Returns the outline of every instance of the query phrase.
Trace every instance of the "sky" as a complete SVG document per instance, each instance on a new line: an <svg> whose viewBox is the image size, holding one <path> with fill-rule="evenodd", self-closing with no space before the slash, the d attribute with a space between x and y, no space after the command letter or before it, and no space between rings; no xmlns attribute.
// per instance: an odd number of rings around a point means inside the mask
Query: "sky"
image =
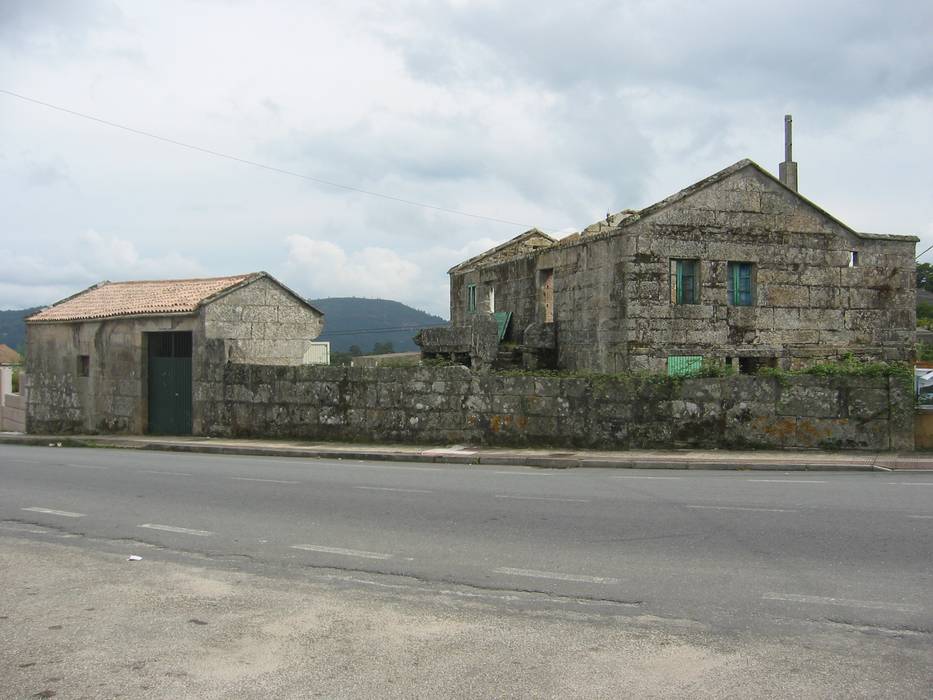
<svg viewBox="0 0 933 700"><path fill-rule="evenodd" d="M293 175L186 148L0 93L0 310L48 304L101 281L226 275L265 270L307 297L353 296L389 298L448 317L447 268L535 226L558 237L583 228L611 211L647 206L745 157L775 173L783 155L783 116L792 113L801 193L858 231L918 235L917 254L933 243L933 6L928 0L871 2L792 0L776 3L669 0L545 2L528 0L250 1L0 0L0 90L225 155L287 171Z"/></svg>

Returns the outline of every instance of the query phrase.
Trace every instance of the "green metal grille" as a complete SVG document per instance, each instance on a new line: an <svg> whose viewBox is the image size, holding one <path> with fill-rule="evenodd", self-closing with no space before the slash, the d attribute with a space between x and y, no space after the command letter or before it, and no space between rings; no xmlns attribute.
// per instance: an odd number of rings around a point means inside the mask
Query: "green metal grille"
<svg viewBox="0 0 933 700"><path fill-rule="evenodd" d="M702 356L668 356L668 376L688 376L699 373L702 368L703 360Z"/></svg>

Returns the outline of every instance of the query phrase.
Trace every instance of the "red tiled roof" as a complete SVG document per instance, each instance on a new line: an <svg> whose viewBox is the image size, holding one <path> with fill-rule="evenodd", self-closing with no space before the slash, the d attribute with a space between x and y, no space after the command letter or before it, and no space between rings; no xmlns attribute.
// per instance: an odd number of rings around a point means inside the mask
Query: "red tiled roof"
<svg viewBox="0 0 933 700"><path fill-rule="evenodd" d="M4 344L0 344L0 364L22 364L22 357L17 351Z"/></svg>
<svg viewBox="0 0 933 700"><path fill-rule="evenodd" d="M125 316L158 315L194 312L205 300L246 281L260 276L264 273L251 274L213 278L173 280L113 282L104 282L57 303L27 318L27 322L45 322L85 320Z"/></svg>

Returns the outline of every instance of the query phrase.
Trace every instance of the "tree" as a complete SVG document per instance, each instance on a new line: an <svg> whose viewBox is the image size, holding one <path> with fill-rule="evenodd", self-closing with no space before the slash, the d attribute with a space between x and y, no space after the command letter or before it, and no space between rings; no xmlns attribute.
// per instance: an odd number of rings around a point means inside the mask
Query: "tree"
<svg viewBox="0 0 933 700"><path fill-rule="evenodd" d="M373 349L373 354L379 355L382 354L390 354L395 353L393 343L390 341L386 342L375 342Z"/></svg>
<svg viewBox="0 0 933 700"><path fill-rule="evenodd" d="M933 264L929 263L918 263L916 267L917 288L932 292L933 292Z"/></svg>
<svg viewBox="0 0 933 700"><path fill-rule="evenodd" d="M363 354L361 349L357 344L353 344L349 347L348 351L351 356L359 356Z"/></svg>

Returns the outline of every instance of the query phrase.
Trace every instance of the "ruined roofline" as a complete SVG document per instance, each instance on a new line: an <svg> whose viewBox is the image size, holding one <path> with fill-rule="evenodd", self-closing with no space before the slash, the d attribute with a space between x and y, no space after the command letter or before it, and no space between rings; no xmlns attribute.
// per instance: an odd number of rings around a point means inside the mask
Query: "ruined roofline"
<svg viewBox="0 0 933 700"><path fill-rule="evenodd" d="M628 216L622 216L617 225L608 230L584 236L576 240L610 236L642 219L686 198L746 168L752 168L787 190L810 207L856 237L872 240L885 240L911 242L918 242L919 238L912 235L884 234L863 233L855 230L784 183L777 177L750 159L743 159L657 202L637 211L624 210L612 218L628 213ZM599 225L599 221L591 226Z"/></svg>
<svg viewBox="0 0 933 700"><path fill-rule="evenodd" d="M608 223L604 220L595 222L578 233L571 234L557 241L536 229L532 229L496 247L451 268L448 274L462 271L480 262L485 258L535 233L542 235L553 241L552 245L556 247L569 247L619 234L627 227L712 185L721 181L746 168L752 168L791 193L805 204L855 237L867 240L878 240L916 243L920 240L916 235L907 235L868 233L856 231L799 193L781 182L780 179L750 159L743 159L655 203L638 210L626 209L611 215ZM514 256L536 255L539 251L530 251ZM585 231L596 228L596 232L588 233Z"/></svg>
<svg viewBox="0 0 933 700"><path fill-rule="evenodd" d="M542 237L550 241L549 245L553 245L557 240L536 228L532 228L495 247L470 258L469 259L454 266L448 270L448 274L452 274L461 271L479 263L484 259L532 237ZM528 253L523 253L516 256L517 257Z"/></svg>

